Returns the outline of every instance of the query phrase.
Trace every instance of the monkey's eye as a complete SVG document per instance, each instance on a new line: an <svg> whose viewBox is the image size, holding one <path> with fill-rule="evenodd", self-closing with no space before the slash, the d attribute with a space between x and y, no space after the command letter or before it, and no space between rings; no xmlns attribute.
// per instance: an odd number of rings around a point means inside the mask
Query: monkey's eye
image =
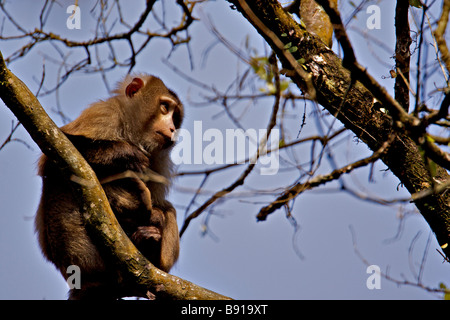
<svg viewBox="0 0 450 320"><path fill-rule="evenodd" d="M162 114L168 114L169 110L169 104L165 102L161 102L160 105L160 107Z"/></svg>

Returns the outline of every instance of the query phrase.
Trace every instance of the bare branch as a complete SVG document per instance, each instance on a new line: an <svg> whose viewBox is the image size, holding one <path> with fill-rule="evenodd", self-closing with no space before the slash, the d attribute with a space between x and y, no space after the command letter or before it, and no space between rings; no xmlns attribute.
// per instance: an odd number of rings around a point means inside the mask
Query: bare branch
<svg viewBox="0 0 450 320"><path fill-rule="evenodd" d="M267 216L283 206L287 205L287 203L295 198L305 191L337 179L343 175L349 173L355 169L365 166L379 159L382 154L386 152L389 146L397 136L392 135L389 140L384 143L380 149L375 152L370 156L335 170L328 174L324 175L319 175L311 179L304 183L299 183L290 188L270 204L261 209L257 216L257 221L262 221L267 219Z"/></svg>
<svg viewBox="0 0 450 320"><path fill-rule="evenodd" d="M441 16L440 16L436 30L434 31L434 35L436 39L437 44L441 53L441 58L446 66L447 72L450 72L450 54L444 35L446 30L450 12L450 0L444 0L443 3Z"/></svg>
<svg viewBox="0 0 450 320"><path fill-rule="evenodd" d="M247 167L245 171L229 186L221 191L217 192L202 205L186 218L180 232L180 236L182 236L189 224L191 220L197 217L212 204L217 200L224 197L235 189L239 186L244 184L244 181L247 177L252 171L256 164L256 160L262 155L262 151L266 149L266 145L271 132L275 125L279 107L281 95L280 86L279 73L277 67L277 62L273 60L272 65L275 70L274 72L275 76L275 88L276 86L275 101L272 109L272 113L267 128L267 132L266 136L262 138L259 144L255 157L255 161L251 162ZM272 57L275 59L275 56Z"/></svg>

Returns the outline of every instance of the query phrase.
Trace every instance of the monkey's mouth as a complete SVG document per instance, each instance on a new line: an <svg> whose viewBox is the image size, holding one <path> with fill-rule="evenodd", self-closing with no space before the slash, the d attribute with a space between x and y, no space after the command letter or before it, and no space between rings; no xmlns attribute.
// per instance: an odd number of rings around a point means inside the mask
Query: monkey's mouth
<svg viewBox="0 0 450 320"><path fill-rule="evenodd" d="M165 149L171 147L174 143L174 141L169 137L163 133L159 131L156 131L156 132L158 135L158 139L161 146L161 147Z"/></svg>

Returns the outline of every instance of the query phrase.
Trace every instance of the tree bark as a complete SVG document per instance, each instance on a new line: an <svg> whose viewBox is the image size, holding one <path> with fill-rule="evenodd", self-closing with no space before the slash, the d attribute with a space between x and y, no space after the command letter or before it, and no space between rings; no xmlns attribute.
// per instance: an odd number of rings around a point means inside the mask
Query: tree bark
<svg viewBox="0 0 450 320"><path fill-rule="evenodd" d="M355 78L355 74L343 67L343 61L320 41L311 35L291 18L276 0L257 0L253 1L229 0L257 30L277 54L285 69L296 69L291 64L285 49L276 44L278 40L296 46L298 50L291 54L297 59L301 59L303 66L311 76L315 91L317 101L334 116L353 132L374 151L378 150L389 137L396 131L397 137L382 157L383 161L412 195L424 190L432 188L437 184L442 183L450 178L446 170L438 165L435 175L431 176L430 171L417 145L411 137L410 132L398 128L398 124L394 127L393 118L376 107L375 101L376 92L372 93ZM446 256L450 258L450 192L432 193L433 194L414 200L415 204L434 232L438 241ZM306 79L295 73L289 76L299 88L308 93Z"/></svg>
<svg viewBox="0 0 450 320"><path fill-rule="evenodd" d="M409 12L409 0L398 0L396 7L395 25L396 37L396 46L395 50L396 64L396 73L397 75L394 87L395 95L395 99L400 102L407 112L409 109L409 90L408 86L410 82L409 73L410 75L410 46L412 42L410 31L408 18Z"/></svg>

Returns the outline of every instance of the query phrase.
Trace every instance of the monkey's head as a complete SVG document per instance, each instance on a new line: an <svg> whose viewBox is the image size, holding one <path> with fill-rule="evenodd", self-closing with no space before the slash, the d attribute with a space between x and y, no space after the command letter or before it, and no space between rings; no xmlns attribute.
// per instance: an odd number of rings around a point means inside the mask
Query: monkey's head
<svg viewBox="0 0 450 320"><path fill-rule="evenodd" d="M160 79L156 77L147 75L135 75L127 77L120 85L116 92L120 97L122 107L124 113L125 129L130 134L129 138L150 152L167 149L173 146L176 136L176 130L180 128L183 117L183 107L178 97L172 90L168 89Z"/></svg>
<svg viewBox="0 0 450 320"><path fill-rule="evenodd" d="M176 94L167 88L159 78L144 74L135 74L127 77L119 83L114 96L106 100L97 102L86 108L77 119L61 128L67 134L82 136L96 140L126 141L144 149L152 155L157 155L162 151L166 153L174 144L176 130L180 127L184 113L183 106Z"/></svg>

